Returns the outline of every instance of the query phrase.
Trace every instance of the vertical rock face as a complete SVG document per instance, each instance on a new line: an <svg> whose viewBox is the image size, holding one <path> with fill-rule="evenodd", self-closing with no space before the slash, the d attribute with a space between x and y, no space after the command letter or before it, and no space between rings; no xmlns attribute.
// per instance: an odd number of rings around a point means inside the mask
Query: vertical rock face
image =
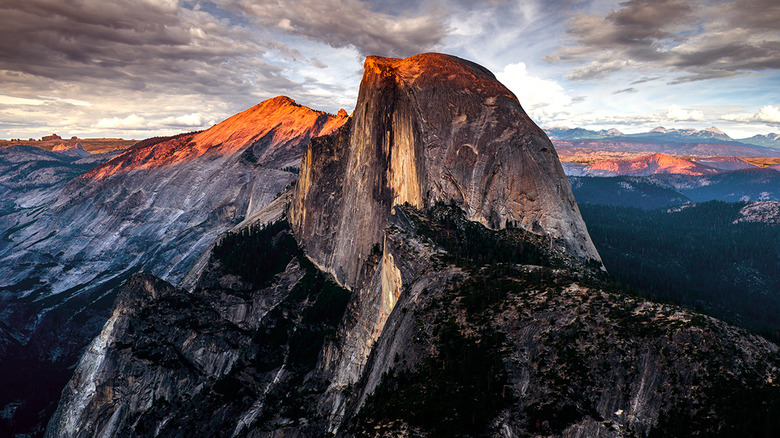
<svg viewBox="0 0 780 438"><path fill-rule="evenodd" d="M344 125L335 137L312 142L304 157L298 189L291 213L293 226L314 260L349 287L360 282L360 267L374 244L379 243L393 206L407 203L419 208L442 202L454 202L466 212L468 218L494 228L502 228L510 224L547 236L580 259L600 259L588 235L552 144L540 128L534 124L523 110L516 97L481 66L455 57L439 54L424 54L404 59L367 57L357 105L350 124Z"/></svg>

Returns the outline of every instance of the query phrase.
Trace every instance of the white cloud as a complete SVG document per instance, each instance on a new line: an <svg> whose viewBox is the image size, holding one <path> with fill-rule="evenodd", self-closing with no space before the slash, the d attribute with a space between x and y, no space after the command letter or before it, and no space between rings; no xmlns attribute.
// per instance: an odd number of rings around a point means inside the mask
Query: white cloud
<svg viewBox="0 0 780 438"><path fill-rule="evenodd" d="M500 82L515 93L524 109L534 118L545 119L566 111L572 103L572 99L566 92L562 86L555 81L541 78L531 75L527 70L525 63L508 64L503 71L496 75Z"/></svg>
<svg viewBox="0 0 780 438"><path fill-rule="evenodd" d="M290 31L294 31L295 30L291 23L290 19L286 18L284 18L279 21L277 25L279 28Z"/></svg>
<svg viewBox="0 0 780 438"><path fill-rule="evenodd" d="M699 121L704 120L704 116L701 111L693 110L687 110L683 109L677 105L672 105L667 108L666 118L671 120L682 121Z"/></svg>
<svg viewBox="0 0 780 438"><path fill-rule="evenodd" d="M753 120L753 116L752 116L748 114L738 114L730 113L719 117L723 120L743 122L749 122Z"/></svg>
<svg viewBox="0 0 780 438"><path fill-rule="evenodd" d="M47 96L39 96L40 98L48 100L48 101L61 102L76 106L91 106L92 103L84 100L78 99L72 99L55 97Z"/></svg>
<svg viewBox="0 0 780 438"><path fill-rule="evenodd" d="M200 127L204 125L205 121L203 115L199 113L191 113L191 114L175 117L171 116L166 118L162 120L162 124L169 126L194 127Z"/></svg>
<svg viewBox="0 0 780 438"><path fill-rule="evenodd" d="M721 119L730 121L745 122L755 122L776 123L780 123L780 107L771 105L767 105L760 108L759 111L752 115L748 114L739 114L731 113L721 116Z"/></svg>
<svg viewBox="0 0 780 438"><path fill-rule="evenodd" d="M132 114L123 118L114 117L112 118L104 118L94 125L95 128L112 129L120 128L123 129L144 129L146 128L144 124L145 118Z"/></svg>
<svg viewBox="0 0 780 438"><path fill-rule="evenodd" d="M755 120L758 121L774 123L780 123L780 107L770 105L760 108L759 112L755 114Z"/></svg>

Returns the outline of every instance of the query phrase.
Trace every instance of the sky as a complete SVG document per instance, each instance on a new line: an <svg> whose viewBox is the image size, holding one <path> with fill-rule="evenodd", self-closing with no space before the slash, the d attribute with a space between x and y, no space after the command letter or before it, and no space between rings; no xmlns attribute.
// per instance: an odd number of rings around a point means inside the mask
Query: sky
<svg viewBox="0 0 780 438"><path fill-rule="evenodd" d="M490 69L518 97L524 109L541 127L563 126L595 129L616 128L626 133L644 132L655 127L703 129L714 125L735 138L780 131L780 3L776 0L632 0L628 1L526 0L340 0L0 0L0 138L38 138L55 132L62 136L144 138L203 129L268 98L284 94L311 108L331 112L354 110L365 55L406 57L425 52L441 52L472 60Z"/></svg>

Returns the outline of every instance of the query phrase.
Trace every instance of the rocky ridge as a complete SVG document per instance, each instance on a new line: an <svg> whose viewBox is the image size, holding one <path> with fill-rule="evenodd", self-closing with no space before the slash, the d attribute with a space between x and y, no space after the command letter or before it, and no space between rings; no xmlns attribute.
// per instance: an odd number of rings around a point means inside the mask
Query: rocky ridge
<svg viewBox="0 0 780 438"><path fill-rule="evenodd" d="M705 157L695 158L691 161L722 171L728 171L753 168L759 167L740 158L732 156L733 157Z"/></svg>
<svg viewBox="0 0 780 438"><path fill-rule="evenodd" d="M589 164L577 162L563 162L562 165L567 176L590 176L599 177L622 176L649 176L659 174L670 174L699 176L745 169L755 169L759 167L735 156L723 157L693 157L689 159L671 156L659 153L632 158L616 159L607 159L597 160Z"/></svg>
<svg viewBox="0 0 780 438"><path fill-rule="evenodd" d="M716 169L707 165L707 163L701 163L670 156L663 154L657 153L648 156L626 160L606 160L598 161L587 167L583 176L648 176L658 174L703 175L718 173Z"/></svg>
<svg viewBox="0 0 780 438"><path fill-rule="evenodd" d="M121 151L134 145L137 141L118 138L79 138L74 136L68 139L64 139L56 134L37 140L31 138L27 140L16 139L8 140L0 140L0 148L23 145L36 147L46 150L53 150L72 149L81 144L83 149L87 152L93 154L102 154L112 152Z"/></svg>
<svg viewBox="0 0 780 438"><path fill-rule="evenodd" d="M343 124L347 116L344 111L335 116L299 105L287 96L277 96L233 116L205 131L177 136L160 141L144 142L137 144L106 164L84 175L86 179L99 180L121 172L144 169L153 169L187 163L203 156L214 158L232 156L238 152L246 150L246 158L257 165L271 168L298 167L304 144L311 138L328 134Z"/></svg>

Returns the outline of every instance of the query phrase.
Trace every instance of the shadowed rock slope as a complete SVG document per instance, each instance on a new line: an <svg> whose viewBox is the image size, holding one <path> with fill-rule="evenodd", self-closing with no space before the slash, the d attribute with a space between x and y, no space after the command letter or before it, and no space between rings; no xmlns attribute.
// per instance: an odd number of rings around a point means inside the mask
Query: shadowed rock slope
<svg viewBox="0 0 780 438"><path fill-rule="evenodd" d="M523 114L517 101L483 68L457 58L428 54L401 60L368 58L357 111L339 131L310 141L289 213L265 214L224 236L191 276L192 291L178 289L145 274L132 277L117 299L113 314L81 360L46 431L49 437L140 436L310 437L315 436L689 436L770 435L777 433L779 348L764 339L688 311L627 297L606 280L575 206L553 150L542 151L545 139ZM503 112L493 113L492 104L521 116L517 125L499 126ZM445 141L466 122L463 143ZM484 131L476 128L474 111L484 111Z"/></svg>

